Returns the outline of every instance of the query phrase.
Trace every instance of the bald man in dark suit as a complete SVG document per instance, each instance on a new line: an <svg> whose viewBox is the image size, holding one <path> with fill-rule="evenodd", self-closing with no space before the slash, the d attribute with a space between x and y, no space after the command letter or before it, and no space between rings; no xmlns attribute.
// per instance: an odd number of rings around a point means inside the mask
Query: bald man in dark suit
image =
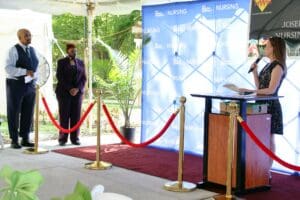
<svg viewBox="0 0 300 200"><path fill-rule="evenodd" d="M57 71L56 76L58 81L56 89L56 94L58 102L59 108L59 118L60 124L63 128L68 129L72 127L80 120L82 100L86 81L86 76L85 67L83 61L77 58L76 57L76 46L73 44L67 44L66 50L68 55L64 58L58 60L57 67ZM79 128L73 132L70 133L70 139L72 144L76 145L80 145L79 136ZM66 144L68 140L68 133L64 133L60 131L58 140L60 145L62 146Z"/></svg>

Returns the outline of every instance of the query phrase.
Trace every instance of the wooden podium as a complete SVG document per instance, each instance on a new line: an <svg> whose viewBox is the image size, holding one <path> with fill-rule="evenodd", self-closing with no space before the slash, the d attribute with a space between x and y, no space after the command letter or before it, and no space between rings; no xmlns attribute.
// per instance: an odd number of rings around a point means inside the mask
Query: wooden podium
<svg viewBox="0 0 300 200"><path fill-rule="evenodd" d="M197 185L201 188L209 186L226 186L227 150L227 140L229 133L229 114L212 113L212 100L231 100L236 101L239 106L239 114L248 124L261 141L269 148L270 146L270 131L271 115L267 114L263 114L247 115L247 102L252 101L274 100L280 97L268 96L231 95L207 94L190 94L194 97L205 98L204 129L204 141L203 164L203 181ZM257 190L265 190L270 189L269 180L269 174L270 158L259 149L256 145L246 134L240 125L237 123L234 143L232 181L232 186L235 194L243 194L250 191Z"/></svg>

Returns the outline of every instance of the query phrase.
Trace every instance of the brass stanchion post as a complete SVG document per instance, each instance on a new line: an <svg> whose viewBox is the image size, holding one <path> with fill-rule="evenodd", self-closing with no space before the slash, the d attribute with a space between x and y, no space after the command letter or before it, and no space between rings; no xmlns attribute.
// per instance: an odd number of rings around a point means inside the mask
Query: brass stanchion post
<svg viewBox="0 0 300 200"><path fill-rule="evenodd" d="M180 133L179 150L178 169L178 180L176 181L166 183L164 186L165 189L170 191L181 192L188 192L194 190L196 187L196 185L192 183L183 181L183 172L184 152L184 140L185 112L185 106L186 98L182 96L180 99L181 106L180 107Z"/></svg>
<svg viewBox="0 0 300 200"><path fill-rule="evenodd" d="M38 147L39 139L39 89L40 89L39 85L36 85L36 89L35 106L35 112L34 129L35 133L34 146L33 148L29 148L25 150L24 149L24 153L29 154L41 154L46 153L49 151L45 149L43 149Z"/></svg>
<svg viewBox="0 0 300 200"><path fill-rule="evenodd" d="M229 132L227 140L227 161L226 180L226 194L224 195L219 195L214 197L214 199L219 200L231 200L231 199L235 200L240 199L235 196L232 195L232 163L234 152L234 142L235 138L234 138L236 131L236 119L238 111L238 104L234 102L230 102L229 105L229 110L230 114L229 121Z"/></svg>
<svg viewBox="0 0 300 200"><path fill-rule="evenodd" d="M91 163L87 163L85 164L85 168L95 170L104 170L110 168L111 168L112 165L113 164L102 161L101 160L101 122L101 91L97 91L97 126L96 124L97 130L97 144L96 157L96 161L95 161Z"/></svg>

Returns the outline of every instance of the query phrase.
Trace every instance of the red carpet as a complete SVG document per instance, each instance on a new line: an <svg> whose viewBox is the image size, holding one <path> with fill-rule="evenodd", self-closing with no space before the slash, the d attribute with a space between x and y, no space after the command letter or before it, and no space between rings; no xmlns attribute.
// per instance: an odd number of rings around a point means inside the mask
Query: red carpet
<svg viewBox="0 0 300 200"><path fill-rule="evenodd" d="M178 153L176 152L162 150L154 148L133 148L126 145L115 144L113 145L101 145L101 151L102 161L106 161L111 163L116 166L147 174L164 178L171 180L177 180ZM197 183L201 178L202 164L202 160L197 156L189 155L185 155L184 171L187 173L184 173L184 180ZM96 158L96 147L95 146L91 147L83 147L67 149L55 150L55 152L94 161ZM189 169L186 169L187 165Z"/></svg>
<svg viewBox="0 0 300 200"><path fill-rule="evenodd" d="M169 180L177 180L178 152L169 151L153 148L133 148L126 145L116 144L112 145L105 145L101 146L101 154L102 158L101 160L109 162L116 166L139 172L145 173L151 175L168 179ZM300 177L289 176L273 173L272 186L270 191L259 192L248 194L242 197L251 200L273 200L300 199ZM202 157L186 154L184 158L184 181L196 183L202 180ZM63 149L53 151L55 152L94 161L96 158L96 150L95 145L91 147L84 147Z"/></svg>

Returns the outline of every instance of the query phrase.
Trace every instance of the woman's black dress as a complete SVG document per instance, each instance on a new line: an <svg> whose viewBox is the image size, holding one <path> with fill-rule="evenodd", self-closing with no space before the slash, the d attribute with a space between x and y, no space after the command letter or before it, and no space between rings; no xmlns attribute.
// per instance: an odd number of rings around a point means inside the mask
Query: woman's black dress
<svg viewBox="0 0 300 200"><path fill-rule="evenodd" d="M277 98L277 100L270 100L265 102L268 104L268 113L272 115L271 120L271 133L274 134L283 134L283 126L282 111L280 102ZM280 65L284 71L283 66L277 61L272 61L274 62L268 64L263 68L259 74L259 89L263 89L269 87L269 82L270 84L272 70L278 65ZM280 88L283 80L285 76L285 73L281 78L280 82L276 90L272 96L278 96L278 91Z"/></svg>

